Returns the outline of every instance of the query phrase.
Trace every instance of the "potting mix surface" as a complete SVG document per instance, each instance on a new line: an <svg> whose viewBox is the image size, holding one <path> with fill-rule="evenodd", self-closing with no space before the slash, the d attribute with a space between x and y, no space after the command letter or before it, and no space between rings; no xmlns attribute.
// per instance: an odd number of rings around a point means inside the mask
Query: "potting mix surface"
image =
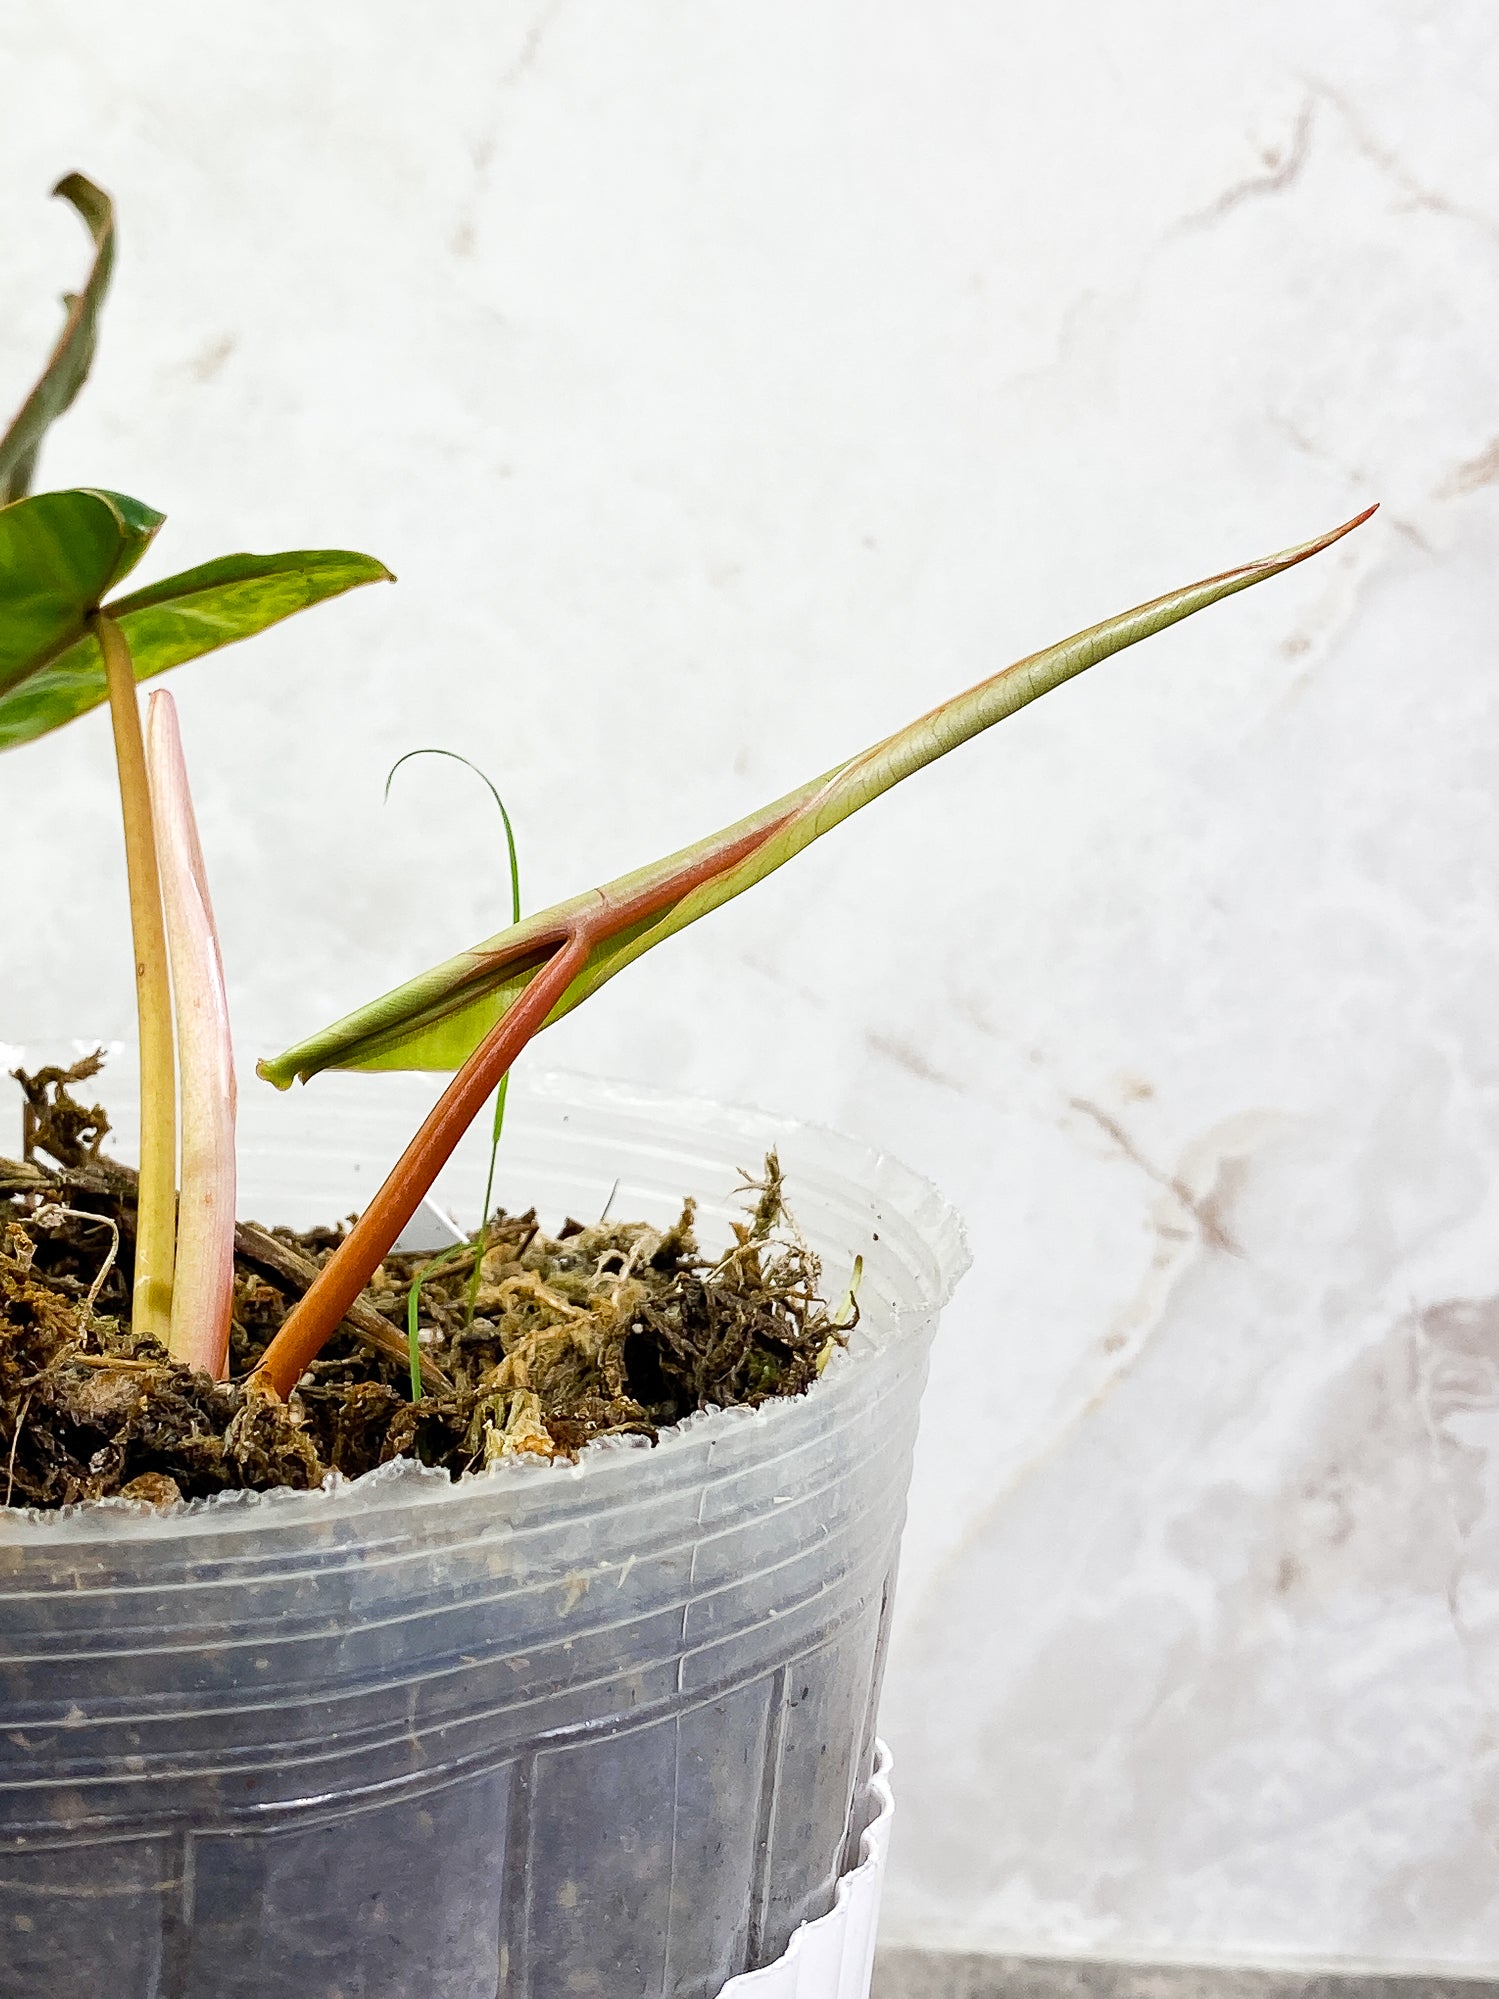
<svg viewBox="0 0 1499 1999"><path fill-rule="evenodd" d="M236 1228L234 1302L228 1378L221 1381L173 1362L158 1344L130 1333L136 1175L101 1149L110 1127L104 1109L73 1094L103 1066L96 1055L68 1068L15 1073L26 1099L23 1158L0 1160L0 1505L50 1507L117 1495L161 1506L230 1489L316 1488L331 1471L353 1477L395 1457L413 1457L457 1475L511 1455L571 1458L597 1437L631 1433L651 1437L696 1411L805 1393L845 1334L819 1295L820 1266L787 1217L775 1155L746 1190L750 1207L726 1254L705 1258L694 1237L692 1200L665 1232L638 1221L566 1222L548 1237L533 1214L495 1213L479 1238L440 1255L390 1253L336 1335L284 1403L251 1378L262 1352L345 1233L346 1223L301 1233L247 1223ZM415 1287L423 1394L412 1399L407 1325Z"/></svg>

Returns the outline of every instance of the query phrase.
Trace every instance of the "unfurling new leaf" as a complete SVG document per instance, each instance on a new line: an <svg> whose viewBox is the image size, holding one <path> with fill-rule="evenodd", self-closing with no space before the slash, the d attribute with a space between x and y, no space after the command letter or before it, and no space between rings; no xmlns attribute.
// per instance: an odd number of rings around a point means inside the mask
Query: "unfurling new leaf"
<svg viewBox="0 0 1499 1999"><path fill-rule="evenodd" d="M259 1067L261 1074L281 1088L328 1068L451 1070L461 1065L554 959L564 941L586 937L587 954L542 1024L561 1018L637 957L767 876L824 833L896 783L1106 657L1326 549L1368 517L1374 509L1305 544L1159 597L1021 661L941 705L879 744L725 830L654 864L528 918L367 1005Z"/></svg>
<svg viewBox="0 0 1499 1999"><path fill-rule="evenodd" d="M1312 542L1154 600L1009 667L865 752L725 831L656 864L526 920L259 1067L261 1075L283 1087L325 1068L458 1068L458 1073L307 1293L293 1308L261 1358L259 1378L285 1396L323 1346L397 1237L491 1091L529 1040L642 953L763 878L833 826L905 777L1093 664L1207 606L1282 571L1327 547L1367 517L1367 513Z"/></svg>

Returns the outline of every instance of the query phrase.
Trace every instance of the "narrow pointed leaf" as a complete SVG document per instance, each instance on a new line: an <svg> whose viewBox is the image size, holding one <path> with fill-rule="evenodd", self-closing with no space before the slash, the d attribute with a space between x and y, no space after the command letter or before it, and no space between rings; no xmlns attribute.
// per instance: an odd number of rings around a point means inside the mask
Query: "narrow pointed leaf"
<svg viewBox="0 0 1499 1999"><path fill-rule="evenodd" d="M128 639L138 681L144 681L196 657L248 637L305 608L361 585L390 578L390 572L374 558L348 551L316 550L266 555L238 554L220 558L115 600L106 607ZM102 658L92 633L81 629L71 643L34 663L25 681L0 692L0 750L17 746L62 725L102 702L106 693ZM0 545L0 619L4 616L4 549ZM13 510L0 511L2 526Z"/></svg>
<svg viewBox="0 0 1499 1999"><path fill-rule="evenodd" d="M103 699L103 669L96 640L86 631L86 622L110 589L140 560L164 517L136 500L101 490L77 489L34 496L0 508L0 700L78 645L86 645L98 663L100 695Z"/></svg>
<svg viewBox="0 0 1499 1999"><path fill-rule="evenodd" d="M259 1067L261 1075L281 1088L326 1068L448 1070L459 1066L516 1000L584 914L596 926L601 907L618 918L596 943L547 1020L563 1016L639 955L756 883L883 791L1102 659L1323 550L1368 517L1368 513L1309 543L1163 596L1023 660L938 707L876 746L709 839L518 924L402 986Z"/></svg>
<svg viewBox="0 0 1499 1999"><path fill-rule="evenodd" d="M67 200L81 216L94 241L94 258L81 292L66 297L66 317L62 331L42 375L0 441L0 507L24 496L30 489L39 448L48 426L71 406L89 373L97 342L98 322L111 277L115 246L114 212L108 195L79 173L61 179L52 193Z"/></svg>

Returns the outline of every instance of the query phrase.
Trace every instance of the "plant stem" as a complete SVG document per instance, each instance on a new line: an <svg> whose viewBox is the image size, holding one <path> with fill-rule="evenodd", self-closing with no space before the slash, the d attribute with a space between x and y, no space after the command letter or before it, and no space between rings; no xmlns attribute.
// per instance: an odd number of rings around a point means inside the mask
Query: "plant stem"
<svg viewBox="0 0 1499 1999"><path fill-rule="evenodd" d="M235 1144L236 1087L222 962L172 695L160 690L151 696L147 722L148 758L175 1009L181 1092L181 1187L169 1350L174 1359L221 1379L226 1370L233 1294L236 1175Z"/></svg>
<svg viewBox="0 0 1499 1999"><path fill-rule="evenodd" d="M122 630L102 612L93 620L103 656L113 728L123 820L135 966L140 1068L140 1158L132 1313L133 1333L167 1343L170 1331L175 1251L176 1100L172 1014L167 952L152 809L132 659Z"/></svg>
<svg viewBox="0 0 1499 1999"><path fill-rule="evenodd" d="M380 1260L390 1249L472 1121L524 1045L538 1032L585 962L592 943L592 927L585 919L557 943L554 954L461 1068L337 1251L286 1319L265 1352L258 1371L280 1396L286 1396L344 1317Z"/></svg>

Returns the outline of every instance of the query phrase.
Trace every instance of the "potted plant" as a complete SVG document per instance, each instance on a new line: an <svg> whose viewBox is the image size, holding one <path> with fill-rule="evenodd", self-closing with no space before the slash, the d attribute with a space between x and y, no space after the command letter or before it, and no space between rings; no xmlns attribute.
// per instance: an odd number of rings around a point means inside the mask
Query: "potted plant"
<svg viewBox="0 0 1499 1999"><path fill-rule="evenodd" d="M60 187L91 226L96 260L45 374L0 448L0 745L17 745L107 700L116 732L140 998L140 1178L104 1164L71 1075L28 1076L31 1120L54 1154L9 1165L0 1319L0 1993L3 1999L383 1995L712 1994L824 1912L859 1829L918 1398L935 1317L962 1264L961 1230L932 1190L878 1154L781 1122L669 1104L620 1087L551 1084L506 1127L506 1171L556 1216L615 1179L628 1221L583 1225L490 1210L448 1264L399 1256L400 1236L528 1041L644 952L757 882L881 792L1108 655L1326 548L1355 525L1159 598L1020 662L715 837L521 921L260 1065L277 1086L332 1068L453 1073L351 1228L293 1241L236 1221L234 1079L223 978L170 697L157 693L143 738L134 683L386 571L343 550L226 559L122 597L110 595L161 523L139 503L101 492L27 495L40 439L85 377L114 243L108 201L77 175ZM286 1179L310 1172L332 1218L357 1170L398 1147L345 1099L336 1130L286 1150ZM764 1156L746 1211L735 1171ZM838 1307L817 1297L818 1270L837 1275Z"/></svg>

